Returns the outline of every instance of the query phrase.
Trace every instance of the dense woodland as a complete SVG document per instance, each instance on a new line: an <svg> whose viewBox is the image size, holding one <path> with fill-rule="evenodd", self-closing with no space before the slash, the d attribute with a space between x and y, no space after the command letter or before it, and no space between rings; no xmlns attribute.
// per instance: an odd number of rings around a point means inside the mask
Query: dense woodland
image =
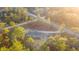
<svg viewBox="0 0 79 59"><path fill-rule="evenodd" d="M34 38L30 36L25 35L27 34L27 30L23 27L21 26L15 27L15 25L25 22L31 21L32 19L32 17L28 16L28 8L21 8L23 7L17 8L10 8L6 7L8 8L2 8L0 12L0 51L78 51L79 49L79 41L77 37L69 35L65 33L57 34L49 36L45 42L44 40L46 39L39 39L39 40ZM14 26L13 27L12 29L8 29L6 28L10 26ZM56 16L59 16L58 13ZM51 20L51 16L50 14L50 18ZM57 17L55 18L59 19ZM52 17L54 17L53 15ZM49 16L48 17L49 19Z"/></svg>

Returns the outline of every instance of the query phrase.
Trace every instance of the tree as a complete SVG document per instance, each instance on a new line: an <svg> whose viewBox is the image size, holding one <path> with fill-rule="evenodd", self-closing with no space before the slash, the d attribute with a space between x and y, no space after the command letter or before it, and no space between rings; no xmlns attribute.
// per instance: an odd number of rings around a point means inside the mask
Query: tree
<svg viewBox="0 0 79 59"><path fill-rule="evenodd" d="M3 33L6 34L9 32L10 32L10 30L6 28L4 28Z"/></svg>
<svg viewBox="0 0 79 59"><path fill-rule="evenodd" d="M40 48L39 50L44 51L50 51L51 50L50 47L50 45L49 47L46 41Z"/></svg>
<svg viewBox="0 0 79 59"><path fill-rule="evenodd" d="M57 51L55 50L62 51L66 50L67 47L66 40L68 40L60 35L56 35L52 37L49 37L47 42L45 43L47 44L46 47L49 47L49 50L54 50Z"/></svg>
<svg viewBox="0 0 79 59"><path fill-rule="evenodd" d="M31 37L29 37L25 40L30 43L34 43L34 39Z"/></svg>
<svg viewBox="0 0 79 59"><path fill-rule="evenodd" d="M14 21L10 21L9 25L11 26L15 26L15 22Z"/></svg>
<svg viewBox="0 0 79 59"><path fill-rule="evenodd" d="M33 45L35 41L34 40L32 37L27 37L29 38L26 38L25 44L27 48L30 48L28 49L33 50Z"/></svg>
<svg viewBox="0 0 79 59"><path fill-rule="evenodd" d="M56 45L56 49L60 51L62 51L66 50L67 46L65 42L66 41L61 40L57 40L56 42L57 44Z"/></svg>
<svg viewBox="0 0 79 59"><path fill-rule="evenodd" d="M4 28L6 23L2 22L0 22L0 28Z"/></svg>
<svg viewBox="0 0 79 59"><path fill-rule="evenodd" d="M1 46L0 51L10 51L9 48L3 47L2 48Z"/></svg>
<svg viewBox="0 0 79 59"><path fill-rule="evenodd" d="M24 28L22 27L18 27L14 28L14 29L12 33L12 35L16 38L18 38L23 39L25 35L26 32Z"/></svg>
<svg viewBox="0 0 79 59"><path fill-rule="evenodd" d="M28 9L27 11L27 8L21 8L23 7L19 8L13 7L15 8L5 8L3 13L4 17L3 17L5 21L5 22L9 23L9 21L13 21L18 23L24 21L26 21L26 16L28 18L27 13ZM27 19L27 20L28 20L28 19Z"/></svg>
<svg viewBox="0 0 79 59"><path fill-rule="evenodd" d="M79 48L79 40L77 38L71 37L67 40L67 45L70 47L67 49L72 50L74 49L72 48L77 49Z"/></svg>
<svg viewBox="0 0 79 59"><path fill-rule="evenodd" d="M10 50L15 51L21 51L25 49L25 48L22 42L21 44L21 41L18 41L17 39L14 39L13 42L13 44L10 48Z"/></svg>
<svg viewBox="0 0 79 59"><path fill-rule="evenodd" d="M1 50L8 50L11 45L12 42L11 41L8 35L9 31L8 29L4 29L1 35L0 36L0 46Z"/></svg>

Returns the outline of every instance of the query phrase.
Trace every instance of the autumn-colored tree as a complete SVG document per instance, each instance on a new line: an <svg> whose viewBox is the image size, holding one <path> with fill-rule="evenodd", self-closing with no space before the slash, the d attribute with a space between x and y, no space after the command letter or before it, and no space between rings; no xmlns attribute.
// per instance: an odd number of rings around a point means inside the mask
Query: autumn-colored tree
<svg viewBox="0 0 79 59"><path fill-rule="evenodd" d="M28 49L33 50L33 45L35 41L32 37L27 37L29 38L26 38L25 44L27 48L30 48Z"/></svg>
<svg viewBox="0 0 79 59"><path fill-rule="evenodd" d="M8 34L9 30L8 29L4 29L1 35L0 41L1 47L4 47L9 48L11 45L11 40L9 38Z"/></svg>
<svg viewBox="0 0 79 59"><path fill-rule="evenodd" d="M23 39L25 35L26 32L24 28L22 27L18 27L14 28L14 29L12 33L12 35L16 38Z"/></svg>
<svg viewBox="0 0 79 59"><path fill-rule="evenodd" d="M15 26L15 22L14 21L10 21L9 25L11 26Z"/></svg>
<svg viewBox="0 0 79 59"><path fill-rule="evenodd" d="M0 23L0 28L4 28L6 24L7 23L1 22Z"/></svg>
<svg viewBox="0 0 79 59"><path fill-rule="evenodd" d="M13 42L13 44L10 48L10 50L15 51L20 51L25 50L25 48L22 42L17 40L18 39L14 39Z"/></svg>

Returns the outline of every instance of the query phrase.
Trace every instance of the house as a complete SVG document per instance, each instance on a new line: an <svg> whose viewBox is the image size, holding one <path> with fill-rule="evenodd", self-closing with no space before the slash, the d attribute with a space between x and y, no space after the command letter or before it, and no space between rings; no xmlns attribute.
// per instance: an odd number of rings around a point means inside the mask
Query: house
<svg viewBox="0 0 79 59"><path fill-rule="evenodd" d="M54 35L58 33L60 33L57 28L52 25L49 24L41 20L37 20L37 21L29 23L28 24L23 26L25 29L26 27L26 32L28 30L27 36L32 36L33 38L42 39L47 39L50 35Z"/></svg>

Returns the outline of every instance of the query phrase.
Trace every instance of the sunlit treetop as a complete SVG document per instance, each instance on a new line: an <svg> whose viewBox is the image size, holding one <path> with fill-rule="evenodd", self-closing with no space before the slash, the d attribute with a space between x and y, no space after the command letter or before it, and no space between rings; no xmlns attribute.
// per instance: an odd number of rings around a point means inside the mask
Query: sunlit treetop
<svg viewBox="0 0 79 59"><path fill-rule="evenodd" d="M26 41L30 43L34 43L34 39L32 37L28 37Z"/></svg>
<svg viewBox="0 0 79 59"><path fill-rule="evenodd" d="M26 32L24 28L22 27L16 27L15 29L14 27L13 35L17 37L22 38L25 34Z"/></svg>
<svg viewBox="0 0 79 59"><path fill-rule="evenodd" d="M10 20L10 24L9 22L10 26L15 26L15 22L11 21Z"/></svg>
<svg viewBox="0 0 79 59"><path fill-rule="evenodd" d="M6 33L10 32L8 28L7 30L6 28L2 31L5 33Z"/></svg>
<svg viewBox="0 0 79 59"><path fill-rule="evenodd" d="M2 22L0 22L0 28L4 28L6 23Z"/></svg>

